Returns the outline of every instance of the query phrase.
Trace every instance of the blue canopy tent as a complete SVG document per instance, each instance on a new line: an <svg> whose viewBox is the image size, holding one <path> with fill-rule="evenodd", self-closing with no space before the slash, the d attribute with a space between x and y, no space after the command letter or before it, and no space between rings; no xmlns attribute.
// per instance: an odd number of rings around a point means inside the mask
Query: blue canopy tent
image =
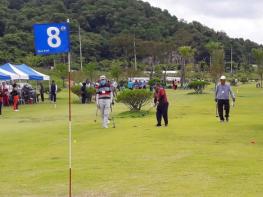
<svg viewBox="0 0 263 197"><path fill-rule="evenodd" d="M11 80L11 77L5 74L0 71L0 80L6 81L7 80Z"/></svg>
<svg viewBox="0 0 263 197"><path fill-rule="evenodd" d="M24 80L29 80L29 76L25 73L16 68L17 67L9 63L7 63L1 66L0 67L1 69L13 74L19 76L19 78L17 79Z"/></svg>
<svg viewBox="0 0 263 197"><path fill-rule="evenodd" d="M24 80L33 80L38 81L45 80L49 81L50 79L50 77L39 72L24 64L18 65L13 65L9 63L8 63L1 66L0 65L0 69L2 69L6 71L15 75L19 76L19 78L17 79Z"/></svg>
<svg viewBox="0 0 263 197"><path fill-rule="evenodd" d="M19 79L19 76L10 72L7 71L0 68L0 80L6 81L7 80L14 80Z"/></svg>
<svg viewBox="0 0 263 197"><path fill-rule="evenodd" d="M29 76L29 80L34 80L39 81L44 80L49 81L50 79L50 77L39 72L24 64L20 64L22 65L16 65L15 67L22 72L28 75Z"/></svg>

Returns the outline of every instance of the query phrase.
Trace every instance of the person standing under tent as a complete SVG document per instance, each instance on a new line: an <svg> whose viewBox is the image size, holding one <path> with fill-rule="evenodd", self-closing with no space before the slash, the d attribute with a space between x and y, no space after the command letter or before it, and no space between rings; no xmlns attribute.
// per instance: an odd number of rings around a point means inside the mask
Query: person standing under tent
<svg viewBox="0 0 263 197"><path fill-rule="evenodd" d="M217 85L215 93L215 102L217 102L217 106L220 119L220 122L224 122L226 119L227 123L229 120L230 104L229 100L229 96L230 94L234 103L235 101L235 96L232 90L230 85L228 84L226 84L226 78L225 76L221 76L220 81L221 82ZM224 114L223 112L225 109L225 117L224 119Z"/></svg>
<svg viewBox="0 0 263 197"><path fill-rule="evenodd" d="M44 87L42 83L40 83L40 90L39 88L40 93L41 101L44 102Z"/></svg>
<svg viewBox="0 0 263 197"><path fill-rule="evenodd" d="M161 122L163 117L165 125L167 128L168 124L168 110L169 104L166 93L165 89L159 84L157 84L155 88L154 101L154 102L157 107L156 115L157 121L157 127L161 127L162 126Z"/></svg>
<svg viewBox="0 0 263 197"><path fill-rule="evenodd" d="M56 104L57 94L57 86L54 80L53 79L51 85L50 89L51 101L55 104Z"/></svg>
<svg viewBox="0 0 263 197"><path fill-rule="evenodd" d="M19 100L19 94L18 90L17 85L15 82L13 85L13 89L11 93L11 94L13 98L13 108L15 112L16 110L16 112L20 110L18 110Z"/></svg>
<svg viewBox="0 0 263 197"><path fill-rule="evenodd" d="M100 76L99 84L96 93L96 98L97 108L101 110L102 126L104 128L108 128L110 111L111 110L111 106L113 103L113 94L111 85L107 80L105 76L103 75L104 76Z"/></svg>

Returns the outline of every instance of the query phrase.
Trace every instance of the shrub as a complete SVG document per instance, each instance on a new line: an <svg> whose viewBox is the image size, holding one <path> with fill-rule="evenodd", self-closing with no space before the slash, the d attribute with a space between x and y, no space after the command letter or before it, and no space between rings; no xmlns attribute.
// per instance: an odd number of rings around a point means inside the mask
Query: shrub
<svg viewBox="0 0 263 197"><path fill-rule="evenodd" d="M87 91L87 101L90 102L92 101L92 96L96 94L96 89L92 87L90 87L86 89ZM80 98L81 96L81 87L83 86L77 85L75 87L74 85L71 89L72 92Z"/></svg>
<svg viewBox="0 0 263 197"><path fill-rule="evenodd" d="M120 93L117 97L117 102L123 103L124 104L128 106L131 111L140 111L143 106L147 104L148 104L152 97L152 93L150 91L142 89L137 89L135 90L125 90Z"/></svg>
<svg viewBox="0 0 263 197"><path fill-rule="evenodd" d="M72 93L78 96L79 97L81 97L81 86L80 85L76 85L71 88Z"/></svg>
<svg viewBox="0 0 263 197"><path fill-rule="evenodd" d="M150 80L149 79L148 85L150 86L154 86L156 84L161 82L160 79L154 78Z"/></svg>
<svg viewBox="0 0 263 197"><path fill-rule="evenodd" d="M192 82L188 84L188 86L190 89L194 89L196 94L202 94L203 92L203 91L208 84L209 86L209 83L205 81L192 81Z"/></svg>

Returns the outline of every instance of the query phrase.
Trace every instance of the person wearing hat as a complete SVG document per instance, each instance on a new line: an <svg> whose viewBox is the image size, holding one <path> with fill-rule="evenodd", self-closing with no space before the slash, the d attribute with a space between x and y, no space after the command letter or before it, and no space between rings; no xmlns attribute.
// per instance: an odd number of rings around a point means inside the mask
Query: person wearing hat
<svg viewBox="0 0 263 197"><path fill-rule="evenodd" d="M98 109L100 109L101 113L102 121L102 127L104 128L108 128L110 111L111 107L111 104L113 104L113 94L111 86L104 75L103 75L101 76L100 77L99 84L96 93L96 101Z"/></svg>
<svg viewBox="0 0 263 197"><path fill-rule="evenodd" d="M215 102L217 102L217 106L220 119L220 122L224 122L226 119L227 123L229 120L230 104L229 100L229 96L230 94L233 101L234 103L235 101L235 96L229 84L226 84L226 78L225 76L221 76L220 81L221 82L217 85L215 93ZM224 109L225 111L225 118L224 115Z"/></svg>

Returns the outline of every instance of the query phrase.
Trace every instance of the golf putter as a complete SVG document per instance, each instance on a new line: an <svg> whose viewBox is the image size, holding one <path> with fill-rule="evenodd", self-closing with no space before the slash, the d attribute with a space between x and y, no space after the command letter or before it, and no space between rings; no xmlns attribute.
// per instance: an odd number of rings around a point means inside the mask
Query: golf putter
<svg viewBox="0 0 263 197"><path fill-rule="evenodd" d="M112 117L111 117L113 125L113 128L116 128L115 122L113 114L112 104L110 108L111 108Z"/></svg>
<svg viewBox="0 0 263 197"><path fill-rule="evenodd" d="M216 103L216 117L218 118L219 117L218 112L218 103Z"/></svg>

